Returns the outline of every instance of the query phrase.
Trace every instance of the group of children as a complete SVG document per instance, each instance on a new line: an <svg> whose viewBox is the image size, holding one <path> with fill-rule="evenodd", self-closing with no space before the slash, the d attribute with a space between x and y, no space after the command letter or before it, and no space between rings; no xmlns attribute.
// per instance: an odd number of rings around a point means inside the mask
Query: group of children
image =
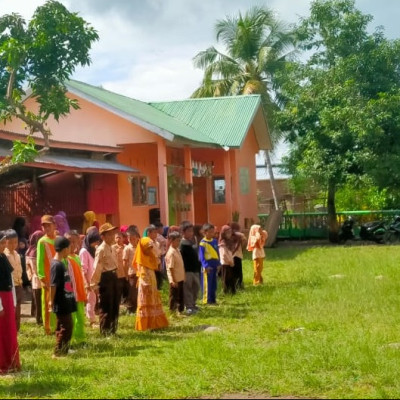
<svg viewBox="0 0 400 400"><path fill-rule="evenodd" d="M125 305L128 314L136 314L135 330L157 329L167 327L169 322L162 306L160 292L163 280L168 278L169 290L169 308L172 315L191 315L198 312L197 299L201 289L204 304L216 305L217 281L221 277L224 293L234 294L238 288L243 287L242 261L244 248L252 252L254 267L253 285L261 284L265 241L269 235L258 225L251 226L248 240L235 222L223 226L217 236L214 225L207 223L202 226L202 238L197 237L193 224L185 220L180 226L169 227L166 234L161 223L148 226L142 236L134 224L121 230L107 222L99 227L89 225L83 237L75 231L69 231L58 237L54 216L44 215L41 219L42 229L32 233L29 239L29 247L26 253L26 268L32 289L32 302L37 323L43 324L46 335L55 333L56 341L53 357L57 358L73 351L69 345L73 338L77 344L86 342L85 327L87 319L91 327L99 326L101 334L105 336L117 334L120 305ZM23 289L21 260L17 252L18 236L14 230L0 231L0 374L20 370L17 334L19 329Z"/></svg>

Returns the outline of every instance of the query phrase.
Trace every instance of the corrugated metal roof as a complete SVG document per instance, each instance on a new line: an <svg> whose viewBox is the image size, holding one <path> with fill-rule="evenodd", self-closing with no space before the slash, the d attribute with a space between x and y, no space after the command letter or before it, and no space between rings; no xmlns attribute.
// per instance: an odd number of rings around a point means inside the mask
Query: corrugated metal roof
<svg viewBox="0 0 400 400"><path fill-rule="evenodd" d="M239 148L247 134L249 128L261 104L260 95L244 95L239 96L203 98L166 102L151 102L150 105L171 116L180 120L223 146Z"/></svg>
<svg viewBox="0 0 400 400"><path fill-rule="evenodd" d="M121 172L132 173L138 173L139 170L122 164L116 161L110 160L100 160L84 157L72 156L68 156L60 154L55 154L49 153L36 157L34 161L22 164L19 165L24 166L33 166L48 169L48 168L60 170L66 169L80 171L100 172L117 173ZM12 153L10 149L0 146L0 157L3 158L11 155Z"/></svg>
<svg viewBox="0 0 400 400"><path fill-rule="evenodd" d="M39 164L56 166L72 168L85 171L89 170L93 171L97 170L102 171L107 171L111 173L125 172L130 173L138 173L139 170L122 164L116 161L108 160L97 160L88 158L67 156L56 154L46 154L35 159L34 163Z"/></svg>
<svg viewBox="0 0 400 400"><path fill-rule="evenodd" d="M97 87L81 82L70 80L67 84L67 88L73 93L99 105L137 124L169 140L173 140L175 135L192 141L214 145L218 145L218 143L198 130L196 130L178 119L171 116L146 103Z"/></svg>

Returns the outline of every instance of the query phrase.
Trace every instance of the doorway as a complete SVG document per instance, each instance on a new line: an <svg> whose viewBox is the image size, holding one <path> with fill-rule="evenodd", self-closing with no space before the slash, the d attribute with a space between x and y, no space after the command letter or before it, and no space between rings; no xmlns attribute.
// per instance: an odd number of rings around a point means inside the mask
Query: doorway
<svg viewBox="0 0 400 400"><path fill-rule="evenodd" d="M194 224L203 224L208 222L208 208L207 203L208 205L207 186L207 178L203 177L193 177L193 187L194 209Z"/></svg>

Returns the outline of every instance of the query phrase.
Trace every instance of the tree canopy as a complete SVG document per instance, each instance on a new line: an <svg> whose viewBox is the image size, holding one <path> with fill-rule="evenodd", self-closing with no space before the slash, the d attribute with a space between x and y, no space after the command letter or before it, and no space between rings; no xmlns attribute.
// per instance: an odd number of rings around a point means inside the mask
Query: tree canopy
<svg viewBox="0 0 400 400"><path fill-rule="evenodd" d="M368 25L372 20L371 16L363 14L355 8L354 0L317 0L312 3L310 16L302 20L295 31L303 49L313 53L306 61L289 64L280 76L282 94L286 99L285 108L278 113L278 125L287 135L287 139L292 145L287 161L290 174L312 178L328 190L328 211L330 215L332 232L336 230L335 193L339 187L355 177L367 175L382 187L389 185L388 176L392 175L391 183L399 185L400 170L398 161L400 146L399 104L400 84L400 41L386 39L382 30L378 29L372 34L368 33Z"/></svg>
<svg viewBox="0 0 400 400"><path fill-rule="evenodd" d="M85 66L90 64L89 50L98 37L96 30L76 13L70 12L60 2L49 0L44 5L37 8L28 24L19 14L14 13L0 17L0 118L3 122L17 118L25 122L29 137L39 131L44 137L45 148L49 147L50 130L46 127L46 122L51 115L58 121L60 117L67 115L71 108L78 108L77 101L66 96L67 89L65 84L74 72L77 66ZM14 161L20 162L32 156L32 140L25 146L20 143L14 146L15 153ZM37 113L26 109L24 102L25 96L31 96L37 101L38 105Z"/></svg>

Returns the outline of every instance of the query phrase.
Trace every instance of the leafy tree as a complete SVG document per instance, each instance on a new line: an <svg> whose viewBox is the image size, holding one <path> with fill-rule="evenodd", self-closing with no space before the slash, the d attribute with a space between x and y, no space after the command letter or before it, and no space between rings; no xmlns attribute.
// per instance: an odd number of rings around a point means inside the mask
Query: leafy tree
<svg viewBox="0 0 400 400"><path fill-rule="evenodd" d="M367 174L377 183L380 173L387 177L388 169L383 167L382 156L390 153L392 157L387 159L388 165L398 159L400 125L398 114L400 86L399 72L400 48L399 41L388 41L380 29L369 35L367 28L373 17L363 14L355 8L353 0L317 0L312 3L310 16L302 20L296 31L303 49L313 53L304 63L292 63L278 78L282 83L282 94L287 100L284 110L278 113L278 126L287 133L287 138L292 144L289 156L286 160L290 173L309 177L327 189L330 239L336 241L338 228L336 220L335 194L339 187L354 177ZM399 173L398 167L391 165Z"/></svg>
<svg viewBox="0 0 400 400"><path fill-rule="evenodd" d="M226 54L221 52L213 46L197 54L194 58L194 66L204 70L204 76L201 86L193 93L191 97L214 97L232 95L260 94L264 111L268 117L269 127L273 142L277 142L279 138L279 132L275 129L274 114L279 107L279 88L275 79L276 72L282 69L287 61L293 53L293 37L285 25L274 17L273 11L267 8L255 7L243 14L233 17L228 16L223 20L218 20L215 25L217 42L222 42L226 50ZM268 152L265 152L266 161L269 172L276 209L278 205L271 162Z"/></svg>
<svg viewBox="0 0 400 400"><path fill-rule="evenodd" d="M65 83L73 73L76 67L90 64L89 51L93 42L98 40L98 35L94 28L75 13L71 13L59 2L51 0L37 8L31 20L28 24L21 16L15 13L0 17L0 119L4 122L17 118L25 122L29 138L36 132L40 132L44 139L44 149L49 148L51 132L46 125L47 119L52 116L58 121L60 117L67 115L70 111L71 107L75 109L79 108L77 101L66 96L67 89ZM11 162L22 162L35 157L36 153L32 140L28 140L26 147L20 142L14 144L14 155ZM24 100L28 94L38 102L37 112L27 110L24 104Z"/></svg>

